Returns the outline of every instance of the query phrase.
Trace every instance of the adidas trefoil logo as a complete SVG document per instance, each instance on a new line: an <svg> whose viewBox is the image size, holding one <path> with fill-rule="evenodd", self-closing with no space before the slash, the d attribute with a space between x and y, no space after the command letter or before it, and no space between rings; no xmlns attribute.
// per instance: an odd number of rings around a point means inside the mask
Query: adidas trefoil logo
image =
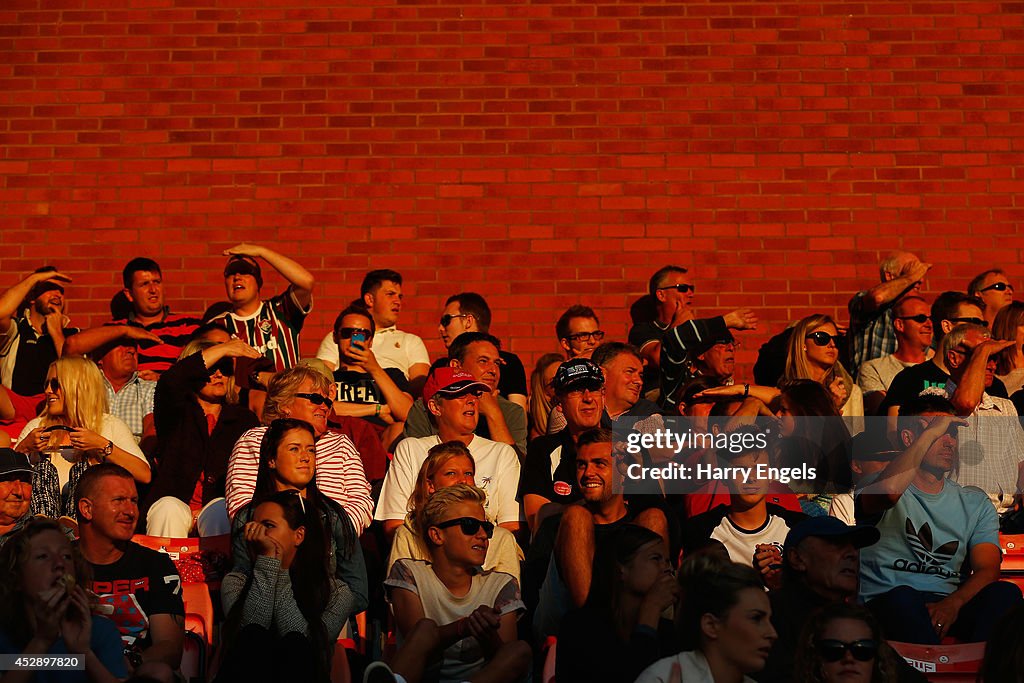
<svg viewBox="0 0 1024 683"><path fill-rule="evenodd" d="M907 517L905 527L908 544L915 556L915 560L897 559L893 564L893 568L898 570L926 574L934 574L948 578L955 576L959 573L958 569L947 566L958 552L960 544L960 540L952 540L933 548L933 534L929 523L925 522L920 529L915 529L912 520Z"/></svg>

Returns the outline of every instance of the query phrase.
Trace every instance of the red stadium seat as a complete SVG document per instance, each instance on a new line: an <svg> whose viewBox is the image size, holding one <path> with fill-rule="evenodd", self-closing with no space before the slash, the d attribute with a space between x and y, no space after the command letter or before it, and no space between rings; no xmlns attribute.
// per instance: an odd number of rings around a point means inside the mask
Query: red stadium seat
<svg viewBox="0 0 1024 683"><path fill-rule="evenodd" d="M204 583L212 590L219 590L222 577L231 570L231 540L230 535L203 537L173 538L136 534L132 540L141 545L168 554L177 567L183 583Z"/></svg>
<svg viewBox="0 0 1024 683"><path fill-rule="evenodd" d="M926 675L929 681L938 681L952 683L975 683L984 655L985 643L970 643L947 645L923 645L890 641L890 645L912 666Z"/></svg>
<svg viewBox="0 0 1024 683"><path fill-rule="evenodd" d="M1002 552L1002 561L1000 569L1000 578L1005 581L1012 582L1024 591L1024 535L1004 535L1000 534L1000 545Z"/></svg>
<svg viewBox="0 0 1024 683"><path fill-rule="evenodd" d="M555 683L556 659L556 653L557 639L554 637L548 637L545 647L546 651L542 674L541 683Z"/></svg>

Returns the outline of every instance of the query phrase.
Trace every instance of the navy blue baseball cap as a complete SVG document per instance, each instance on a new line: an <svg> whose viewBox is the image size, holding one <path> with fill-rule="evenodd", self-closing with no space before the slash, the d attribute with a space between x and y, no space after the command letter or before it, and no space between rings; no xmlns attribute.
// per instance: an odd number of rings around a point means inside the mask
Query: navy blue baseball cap
<svg viewBox="0 0 1024 683"><path fill-rule="evenodd" d="M876 527L868 525L860 525L852 526L848 525L838 518L827 515L808 518L800 522L788 532L785 542L785 548L794 548L803 540L809 537L830 538L847 537L857 549L875 544L880 538L880 532Z"/></svg>

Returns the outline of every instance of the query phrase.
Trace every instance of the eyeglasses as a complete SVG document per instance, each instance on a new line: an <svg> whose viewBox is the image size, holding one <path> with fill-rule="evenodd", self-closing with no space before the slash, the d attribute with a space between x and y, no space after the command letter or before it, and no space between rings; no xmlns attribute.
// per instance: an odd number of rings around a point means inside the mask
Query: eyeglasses
<svg viewBox="0 0 1024 683"><path fill-rule="evenodd" d="M471 317L473 316L470 314L443 314L440 319L440 326L446 327L450 324L453 319Z"/></svg>
<svg viewBox="0 0 1024 683"><path fill-rule="evenodd" d="M815 648L823 660L827 662L835 662L840 661L848 650L855 660L865 662L874 659L877 653L878 645L876 641L869 639L865 639L849 642L832 639L824 639L815 642Z"/></svg>
<svg viewBox="0 0 1024 683"><path fill-rule="evenodd" d="M674 289L681 293L695 292L695 286L691 284L684 284L680 283L680 284L671 285L663 287L658 287L657 290L659 291L663 290Z"/></svg>
<svg viewBox="0 0 1024 683"><path fill-rule="evenodd" d="M605 334L602 330L597 330L592 332L581 332L568 335L566 339L572 342L586 342L595 341L599 342L604 338Z"/></svg>
<svg viewBox="0 0 1024 683"><path fill-rule="evenodd" d="M959 317L955 318L950 318L949 321L957 323L967 323L971 324L980 325L984 327L988 327L988 322L983 319L975 317Z"/></svg>
<svg viewBox="0 0 1024 683"><path fill-rule="evenodd" d="M234 366L231 358L223 358L207 370L208 375L212 377L218 371L225 377L229 377L233 375L234 371Z"/></svg>
<svg viewBox="0 0 1024 683"><path fill-rule="evenodd" d="M979 290L979 293L988 291L993 290L1001 292L1008 290L1013 293L1014 289L1011 284L1004 282L997 282Z"/></svg>
<svg viewBox="0 0 1024 683"><path fill-rule="evenodd" d="M470 517L461 517L433 525L442 529L453 527L458 525L463 534L467 536L475 536L482 526L487 538L492 538L494 530L494 525L492 522Z"/></svg>
<svg viewBox="0 0 1024 683"><path fill-rule="evenodd" d="M50 379L46 384L50 391L54 393L58 392L61 388L59 381L56 377Z"/></svg>
<svg viewBox="0 0 1024 683"><path fill-rule="evenodd" d="M348 327L343 327L339 329L338 334L339 339L350 339L357 333L361 333L368 340L372 335L372 331L366 328Z"/></svg>
<svg viewBox="0 0 1024 683"><path fill-rule="evenodd" d="M806 335L805 338L812 340L815 345L822 347L827 347L830 341L834 342L837 347L842 339L841 335L830 335L825 332L819 331L815 331Z"/></svg>
<svg viewBox="0 0 1024 683"><path fill-rule="evenodd" d="M929 316L925 314L917 314L919 315L907 316L897 316L896 319L903 320L911 320L919 324L924 324L929 320Z"/></svg>
<svg viewBox="0 0 1024 683"><path fill-rule="evenodd" d="M317 406L328 406L332 405L332 400L329 398L319 394L311 393L297 393L294 395L298 398L302 398Z"/></svg>

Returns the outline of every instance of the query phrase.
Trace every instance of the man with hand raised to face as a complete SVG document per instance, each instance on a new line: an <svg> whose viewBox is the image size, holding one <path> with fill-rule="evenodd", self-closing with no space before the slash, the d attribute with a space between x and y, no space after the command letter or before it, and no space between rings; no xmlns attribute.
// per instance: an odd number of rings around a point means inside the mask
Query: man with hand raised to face
<svg viewBox="0 0 1024 683"><path fill-rule="evenodd" d="M312 292L315 280L311 273L295 261L266 247L249 244L241 244L224 251L224 255L230 257L223 271L226 294L232 309L211 319L210 322L222 321L230 334L244 341L274 363L277 371L282 371L295 365L299 357L299 336L306 317L312 309ZM288 288L282 293L266 301L260 299L263 277L259 260L265 261L290 283Z"/></svg>

